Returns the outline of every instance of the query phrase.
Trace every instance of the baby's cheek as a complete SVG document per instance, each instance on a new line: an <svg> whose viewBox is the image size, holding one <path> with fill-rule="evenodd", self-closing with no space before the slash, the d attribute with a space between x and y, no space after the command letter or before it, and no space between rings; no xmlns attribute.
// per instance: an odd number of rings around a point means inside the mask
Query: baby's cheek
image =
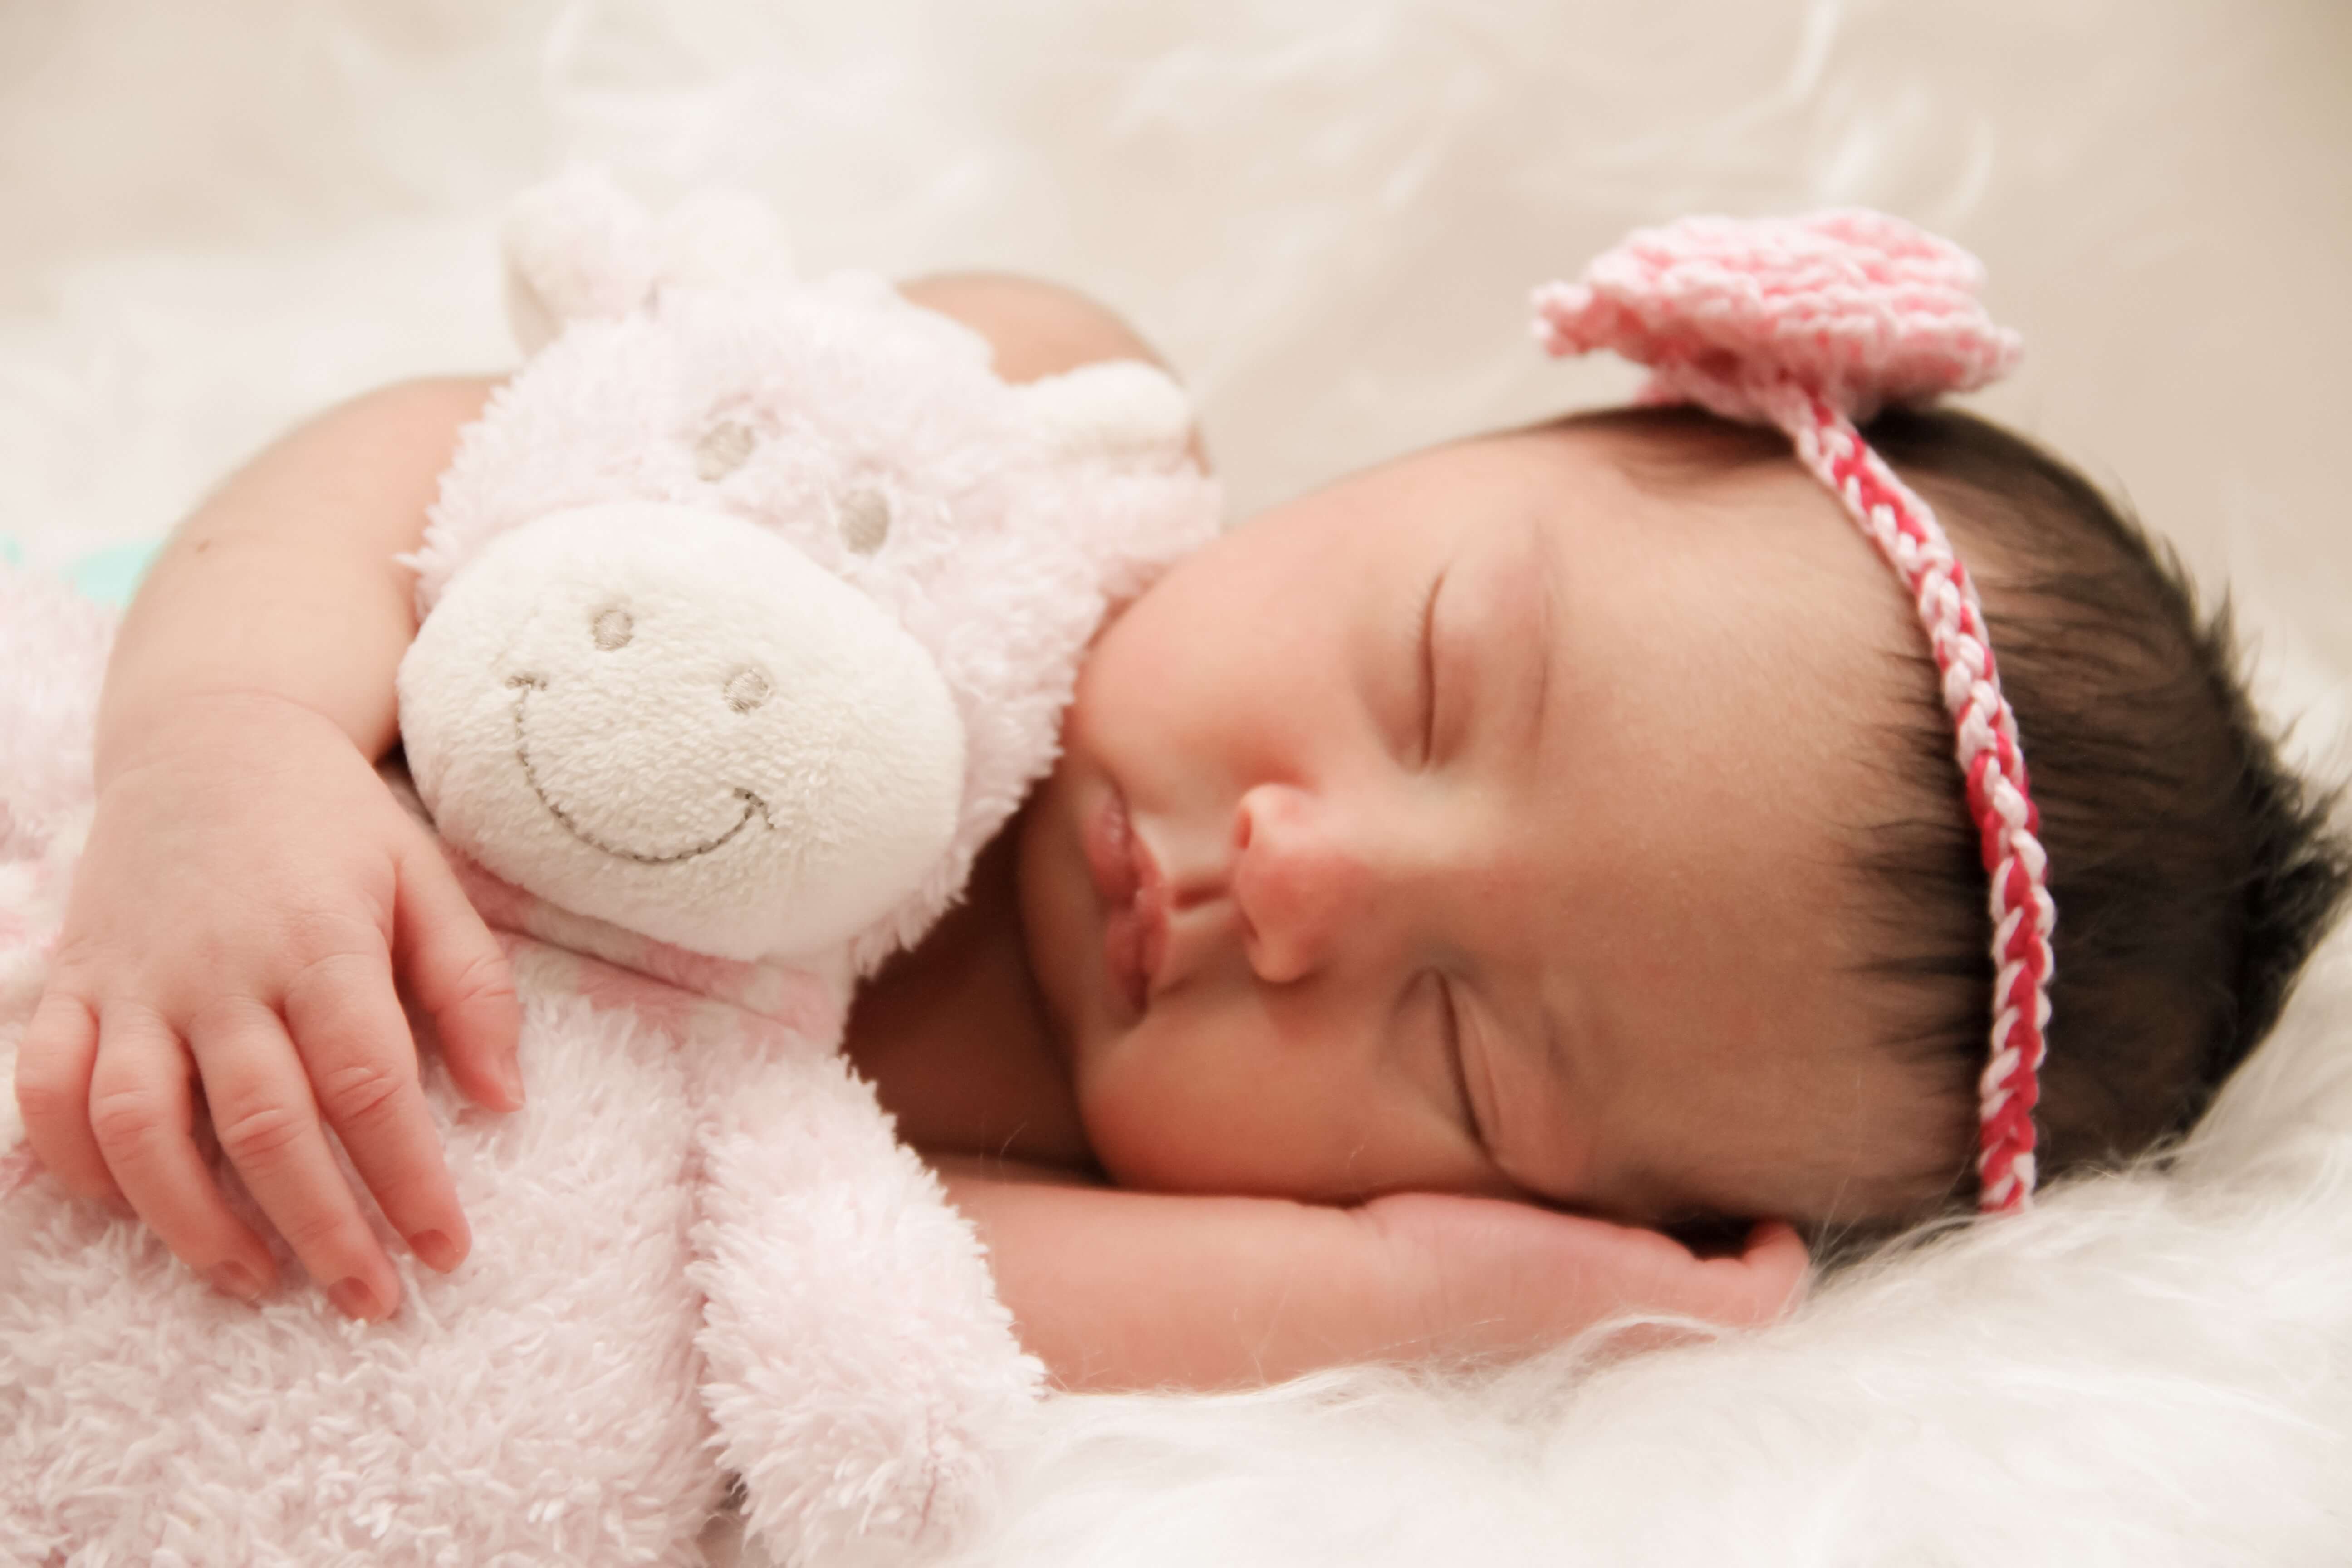
<svg viewBox="0 0 2352 1568"><path fill-rule="evenodd" d="M1283 1051L1215 1022L1154 1016L1139 1028L1082 1057L1076 1079L1079 1108L1093 1154L1117 1184L1139 1190L1286 1197L1310 1201L1348 1201L1412 1179L1400 1165L1396 1128L1383 1125L1374 1100L1342 1082L1309 1054Z"/></svg>
<svg viewBox="0 0 2352 1568"><path fill-rule="evenodd" d="M1216 1177L1227 1165L1214 1080L1201 1071L1184 1072L1171 1059L1181 1053L1151 1049L1151 1042L1129 1034L1101 1044L1079 1058L1076 1085L1080 1115L1091 1151L1107 1173L1120 1186L1150 1191L1190 1192L1218 1190Z"/></svg>

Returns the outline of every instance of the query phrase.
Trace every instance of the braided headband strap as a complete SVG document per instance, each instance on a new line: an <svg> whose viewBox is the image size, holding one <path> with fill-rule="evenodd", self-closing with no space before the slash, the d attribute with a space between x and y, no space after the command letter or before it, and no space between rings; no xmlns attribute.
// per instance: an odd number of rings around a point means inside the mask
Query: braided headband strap
<svg viewBox="0 0 2352 1568"><path fill-rule="evenodd" d="M1534 292L1537 338L1555 355L1608 349L1651 368L1644 402L1695 402L1728 419L1778 426L1904 583L1928 638L1990 881L1996 979L1989 1058L1979 1080L1979 1205L1984 1213L2023 1209L2035 1187L2033 1110L2048 1020L2054 909L2014 715L2003 696L1977 591L1930 507L1873 451L1855 427L1889 402L1918 402L1985 384L2008 370L2020 352L2016 334L1992 325L1976 297L1982 268L1960 247L1883 214L1850 209L1785 220L1691 219L1636 234L1593 262L1579 281L1547 284Z"/></svg>

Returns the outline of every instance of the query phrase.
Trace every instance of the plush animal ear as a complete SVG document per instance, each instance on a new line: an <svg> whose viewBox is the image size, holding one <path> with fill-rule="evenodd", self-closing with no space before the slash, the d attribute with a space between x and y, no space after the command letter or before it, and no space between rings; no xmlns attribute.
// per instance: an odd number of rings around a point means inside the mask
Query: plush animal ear
<svg viewBox="0 0 2352 1568"><path fill-rule="evenodd" d="M520 196L509 208L503 231L507 303L510 324L525 353L535 353L574 319L619 317L645 305L665 285L713 287L779 281L791 277L790 255L774 214L759 199L741 193L711 191L691 196L658 218L598 170L581 166Z"/></svg>
<svg viewBox="0 0 2352 1568"><path fill-rule="evenodd" d="M506 301L511 328L526 354L535 353L574 319L617 317L641 305L651 294L658 275L661 251L649 213L599 171L583 166L524 193L509 206L502 232L506 280Z"/></svg>
<svg viewBox="0 0 2352 1568"><path fill-rule="evenodd" d="M1192 431L1192 408L1183 390L1166 373L1137 360L1094 363L1015 389L1039 431L1054 447L1064 454L1158 468L1171 466L1187 453Z"/></svg>

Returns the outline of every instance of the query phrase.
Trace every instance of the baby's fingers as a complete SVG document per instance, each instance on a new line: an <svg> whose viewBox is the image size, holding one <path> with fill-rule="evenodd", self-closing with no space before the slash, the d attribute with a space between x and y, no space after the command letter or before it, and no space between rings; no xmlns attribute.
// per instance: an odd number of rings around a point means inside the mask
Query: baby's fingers
<svg viewBox="0 0 2352 1568"><path fill-rule="evenodd" d="M200 1065L214 1126L222 1151L237 1169L257 1203L339 1309L353 1318L374 1319L389 1314L398 1299L397 1278L332 1156L295 1051L274 1013L256 1001L229 1000L199 1016L191 1027L191 1045Z"/></svg>
<svg viewBox="0 0 2352 1568"><path fill-rule="evenodd" d="M1799 1232L1783 1221L1770 1220L1758 1223L1750 1231L1738 1258L1710 1259L1703 1267L1717 1270L1717 1289L1720 1294L1718 1321L1745 1323L1767 1322L1799 1305L1811 1280L1810 1253Z"/></svg>
<svg viewBox="0 0 2352 1568"><path fill-rule="evenodd" d="M395 942L408 983L436 1029L445 1062L461 1090L478 1103L500 1111L520 1109L524 1096L517 1056L520 1016L509 961L436 847L422 840L401 858L395 909Z"/></svg>
<svg viewBox="0 0 2352 1568"><path fill-rule="evenodd" d="M14 1072L14 1088L28 1141L42 1165L75 1194L128 1212L128 1206L110 1172L89 1124L90 1081L100 1043L97 1019L80 997L53 988L43 996L19 1044Z"/></svg>
<svg viewBox="0 0 2352 1568"><path fill-rule="evenodd" d="M310 963L289 984L282 1005L286 1024L296 1042L317 1103L387 1219L418 1257L443 1272L455 1268L469 1248L469 1234L418 1079L415 1048L391 980L387 956L379 950L332 954Z"/></svg>
<svg viewBox="0 0 2352 1568"><path fill-rule="evenodd" d="M193 1100L186 1057L178 1039L159 1016L127 1005L109 1008L89 1088L89 1116L93 1136L112 1178L133 1209L174 1255L226 1292L249 1300L266 1289L276 1273L265 1245L230 1211L194 1140L192 1125Z"/></svg>
<svg viewBox="0 0 2352 1568"><path fill-rule="evenodd" d="M1755 1327L1775 1321L1801 1300L1811 1271L1807 1248L1796 1231L1782 1221L1765 1221L1753 1226L1738 1256L1696 1258L1680 1242L1661 1235L1635 1230L1623 1233L1642 1260L1627 1277L1633 1284L1622 1301L1624 1308L1677 1312L1729 1327Z"/></svg>

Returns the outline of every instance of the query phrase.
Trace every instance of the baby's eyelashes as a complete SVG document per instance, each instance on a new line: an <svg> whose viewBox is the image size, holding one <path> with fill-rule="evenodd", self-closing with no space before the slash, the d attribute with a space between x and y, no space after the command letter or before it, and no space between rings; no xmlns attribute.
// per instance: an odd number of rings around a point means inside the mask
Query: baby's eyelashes
<svg viewBox="0 0 2352 1568"><path fill-rule="evenodd" d="M1475 1139L1479 1137L1478 1122L1465 1063L1460 1001L1452 980L1441 971L1431 971L1425 989L1431 994L1432 1031L1452 1088L1454 1108L1465 1131Z"/></svg>
<svg viewBox="0 0 2352 1568"><path fill-rule="evenodd" d="M1437 721L1439 704L1437 651L1437 608L1448 573L1442 568L1430 584L1422 606L1418 644L1418 681L1421 745L1420 757L1425 764L1434 760L1436 752Z"/></svg>

